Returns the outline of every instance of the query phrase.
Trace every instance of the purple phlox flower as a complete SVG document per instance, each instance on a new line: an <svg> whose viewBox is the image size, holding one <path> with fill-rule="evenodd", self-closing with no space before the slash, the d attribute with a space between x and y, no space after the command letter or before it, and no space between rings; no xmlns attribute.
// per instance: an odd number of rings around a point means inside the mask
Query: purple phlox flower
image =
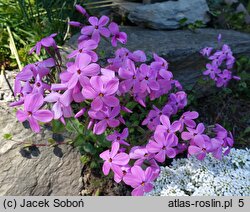
<svg viewBox="0 0 250 212"><path fill-rule="evenodd" d="M116 77L116 75L114 71L106 68L101 68L101 74L107 78L112 79Z"/></svg>
<svg viewBox="0 0 250 212"><path fill-rule="evenodd" d="M173 75L172 72L169 71L164 69L160 69L162 70L159 70L158 79L164 80L164 82L167 82L172 80L173 79Z"/></svg>
<svg viewBox="0 0 250 212"><path fill-rule="evenodd" d="M120 68L118 73L119 73L120 78L124 80L120 83L120 87L119 89L122 93L126 93L127 92L131 89L133 89L133 92L138 92L139 90L139 75L137 70L133 61L129 60L127 62L127 67L125 68Z"/></svg>
<svg viewBox="0 0 250 212"><path fill-rule="evenodd" d="M41 81L43 80L41 80L39 75L37 75L34 83L32 86L33 88L32 93L39 93L44 94L45 89L46 90L50 90L51 89L49 85L43 82Z"/></svg>
<svg viewBox="0 0 250 212"><path fill-rule="evenodd" d="M211 142L206 140L203 136L198 134L199 135L194 136L193 143L188 147L188 151L189 155L194 155L199 160L203 160L208 152L211 151Z"/></svg>
<svg viewBox="0 0 250 212"><path fill-rule="evenodd" d="M158 98L164 94L167 94L172 88L172 80L173 76L172 72L169 71L164 69L159 70L161 71L157 71L157 81L159 85L159 90L153 91L151 91L150 96L150 100L154 100L154 99Z"/></svg>
<svg viewBox="0 0 250 212"><path fill-rule="evenodd" d="M54 91L61 90L67 90L62 94L61 99L61 100L65 106L69 106L73 100L78 103L83 102L85 99L82 94L81 91L82 87L80 83L78 82L73 89L67 89L67 83L66 85L66 89L65 88L65 84L52 84L52 90Z"/></svg>
<svg viewBox="0 0 250 212"><path fill-rule="evenodd" d="M218 124L216 124L214 130L215 133L216 131L216 137L214 138L220 141L221 141L221 146L227 149L226 150L224 153L224 155L228 154L230 152L230 148L233 147L234 141L234 139L231 132L227 132L227 130L220 125Z"/></svg>
<svg viewBox="0 0 250 212"><path fill-rule="evenodd" d="M180 91L184 89L183 88L181 84L178 80L171 80L173 85Z"/></svg>
<svg viewBox="0 0 250 212"><path fill-rule="evenodd" d="M71 26L81 28L84 26L82 23L75 21L70 21L67 23Z"/></svg>
<svg viewBox="0 0 250 212"><path fill-rule="evenodd" d="M205 131L205 127L203 123L199 123L196 128L193 128L187 127L188 132L183 132L181 133L181 137L182 139L187 141L189 140L193 141L197 135L199 139L200 136L204 137L203 136L203 132Z"/></svg>
<svg viewBox="0 0 250 212"><path fill-rule="evenodd" d="M230 47L226 44L224 44L222 48L222 50L223 54L228 55L228 54L232 55L232 51Z"/></svg>
<svg viewBox="0 0 250 212"><path fill-rule="evenodd" d="M225 55L224 57L226 61L226 65L228 69L231 69L233 66L235 62L235 57L234 57L230 47L228 45L224 44L222 48L223 55Z"/></svg>
<svg viewBox="0 0 250 212"><path fill-rule="evenodd" d="M116 58L118 58L124 62L126 62L127 59L129 59L135 62L145 62L146 60L146 56L144 52L140 50L134 51L135 52L131 52L127 49L125 48L121 48L117 50L116 49L115 56L116 54Z"/></svg>
<svg viewBox="0 0 250 212"><path fill-rule="evenodd" d="M135 62L144 62L146 61L146 57L145 53L141 50L138 50L134 51L130 56L129 54L129 59L133 60Z"/></svg>
<svg viewBox="0 0 250 212"><path fill-rule="evenodd" d="M140 90L143 94L146 90L149 94L153 89L153 91L161 89L156 79L156 72L150 68L151 67L145 64L142 64L140 67L139 72L141 73L139 74L140 80Z"/></svg>
<svg viewBox="0 0 250 212"><path fill-rule="evenodd" d="M168 68L168 62L164 59L163 58L158 56L158 55L154 53L153 55L154 59L154 62L151 63L150 66L153 70L160 71L162 69L166 71Z"/></svg>
<svg viewBox="0 0 250 212"><path fill-rule="evenodd" d="M149 159L147 162L151 165L150 166L153 172L153 179L155 179L159 176L160 172L160 167L155 159L151 158L153 159Z"/></svg>
<svg viewBox="0 0 250 212"><path fill-rule="evenodd" d="M176 93L172 93L169 95L169 99L168 103L173 109L175 115L177 113L179 109L183 109L187 104L187 95L184 91L180 91Z"/></svg>
<svg viewBox="0 0 250 212"><path fill-rule="evenodd" d="M108 141L117 142L121 144L121 145L130 146L129 143L128 143L125 141L129 134L128 128L125 128L122 132L122 133L117 132L119 131L113 131L115 132L111 134L106 137L106 138Z"/></svg>
<svg viewBox="0 0 250 212"><path fill-rule="evenodd" d="M17 118L20 122L24 122L24 121L28 120L29 123L31 128L34 132L40 132L40 127L38 121L48 123L46 122L50 122L53 118L53 114L51 111L47 110L40 110L44 102L44 100L42 95L38 93L34 94L31 94L27 95L24 101L24 110L18 110L16 114Z"/></svg>
<svg viewBox="0 0 250 212"><path fill-rule="evenodd" d="M80 84L84 84L84 83L86 76L93 76L97 75L100 71L100 67L99 65L95 63L91 63L91 56L85 53L79 54L76 60L76 63L68 67L67 71L73 74L71 78L68 83L68 88L71 89L75 87L78 82L82 83Z"/></svg>
<svg viewBox="0 0 250 212"><path fill-rule="evenodd" d="M83 108L81 110L76 113L74 117L77 118L78 118L84 115L84 114L86 110L87 109Z"/></svg>
<svg viewBox="0 0 250 212"><path fill-rule="evenodd" d="M222 158L223 150L222 148L223 142L224 141L216 138L212 138L211 141L211 150L210 150L214 157L217 159L221 160Z"/></svg>
<svg viewBox="0 0 250 212"><path fill-rule="evenodd" d="M26 81L22 87L20 83L20 87L19 88L16 84L15 87L15 96L19 97L19 100L10 104L10 107L18 106L23 104L26 96L31 93L33 89L28 81L27 82Z"/></svg>
<svg viewBox="0 0 250 212"><path fill-rule="evenodd" d="M135 93L134 96L134 100L144 107L146 107L145 101L147 96L147 95L146 91L145 93Z"/></svg>
<svg viewBox="0 0 250 212"><path fill-rule="evenodd" d="M83 96L87 99L92 99L91 107L92 109L97 111L102 109L105 104L109 107L115 107L119 105L119 100L114 96L118 89L119 84L119 80L115 78L110 80L109 78L102 76L95 76L90 78L90 85L84 85L82 91Z"/></svg>
<svg viewBox="0 0 250 212"><path fill-rule="evenodd" d="M171 109L173 108L169 107L171 106L165 105L162 110L158 109L157 107L153 105L153 110L150 110L150 111L147 116L142 123L142 125L147 125L147 127L151 130L155 130L157 126L161 123L160 121L160 117L161 115L165 115L169 116L171 113Z"/></svg>
<svg viewBox="0 0 250 212"><path fill-rule="evenodd" d="M133 188L132 195L135 196L141 196L146 192L150 192L153 188L153 186L152 181L155 180L155 176L153 171L151 167L148 167L145 171L139 166L133 166L130 173L126 174L126 176L124 176L123 180L126 184L131 186Z"/></svg>
<svg viewBox="0 0 250 212"><path fill-rule="evenodd" d="M78 44L79 44L87 40L91 40L92 39L92 35L90 33L89 35L83 34L85 35L81 35L79 36L77 42L78 40ZM96 42L97 42L97 41L96 40Z"/></svg>
<svg viewBox="0 0 250 212"><path fill-rule="evenodd" d="M222 87L222 86L226 87L228 83L232 78L232 72L226 69L224 69L222 73L218 74L218 77L216 82L216 86L218 87Z"/></svg>
<svg viewBox="0 0 250 212"><path fill-rule="evenodd" d="M69 106L65 106L62 100L62 94L60 94L56 92L53 92L49 94L44 98L45 103L46 102L54 103L54 105L52 107L52 111L54 115L54 119L60 119L62 117L68 118L72 117L73 114L72 109L70 105Z"/></svg>
<svg viewBox="0 0 250 212"><path fill-rule="evenodd" d="M154 129L155 131L156 126L160 124L160 120L159 118L162 113L156 106L154 109L155 110L150 110L146 118L146 119L143 120L142 125L147 125L148 128L153 131Z"/></svg>
<svg viewBox="0 0 250 212"><path fill-rule="evenodd" d="M205 56L209 57L213 49L212 47L207 47L203 48L200 52L203 56Z"/></svg>
<svg viewBox="0 0 250 212"><path fill-rule="evenodd" d="M178 139L176 135L175 134L180 128L181 126L179 122L178 121L174 121L171 125L171 123L168 116L164 115L163 115L161 116L160 117L160 121L162 125L158 125L156 128L155 134L159 134L164 133L171 134L173 135L174 143L178 143ZM172 140L172 137L171 138Z"/></svg>
<svg viewBox="0 0 250 212"><path fill-rule="evenodd" d="M154 158L154 154L148 152L147 148L146 147L136 146L131 149L129 154L130 158L136 160L134 164L135 165L141 166L145 160L152 160L150 159Z"/></svg>
<svg viewBox="0 0 250 212"><path fill-rule="evenodd" d="M224 155L228 155L230 153L230 149L232 148L234 143L234 139L233 136L231 132L229 132L229 136L227 136L224 140L223 147L227 149L224 151Z"/></svg>
<svg viewBox="0 0 250 212"><path fill-rule="evenodd" d="M223 35L219 34L217 39L218 41L218 43L220 43L222 38L222 36Z"/></svg>
<svg viewBox="0 0 250 212"><path fill-rule="evenodd" d="M82 94L82 87L80 83L78 82L74 88L73 88L72 92L71 96L72 95L74 101L78 103L80 103L84 101L85 99Z"/></svg>
<svg viewBox="0 0 250 212"><path fill-rule="evenodd" d="M118 153L120 146L118 142L114 142L112 145L111 151L109 150L107 150L100 154L100 157L105 161L102 168L104 175L108 175L110 171L110 169L112 169L114 173L120 173L120 166L125 166L128 164L129 160L129 155L125 153Z"/></svg>
<svg viewBox="0 0 250 212"><path fill-rule="evenodd" d="M126 177L126 174L130 173L130 169L132 168L128 165L124 166L120 166L120 170L119 172L119 167L114 174L114 180L116 183L120 183L123 179L125 175Z"/></svg>
<svg viewBox="0 0 250 212"><path fill-rule="evenodd" d="M121 32L119 31L119 27L116 23L112 22L111 22L109 26L109 29L111 33L111 42L112 46L116 47L117 45L117 41L118 41L123 44L126 44L127 40L127 34L125 32Z"/></svg>
<svg viewBox="0 0 250 212"><path fill-rule="evenodd" d="M174 111L171 105L167 104L163 107L162 112L162 114L167 116L170 117L171 117L172 114L173 116L174 112Z"/></svg>
<svg viewBox="0 0 250 212"><path fill-rule="evenodd" d="M181 126L179 130L181 132L183 131L185 124L187 127L194 128L196 127L196 124L194 120L192 119L197 119L199 115L196 111L192 111L192 112L189 111L184 113L183 114L178 121L179 122Z"/></svg>
<svg viewBox="0 0 250 212"><path fill-rule="evenodd" d="M173 148L177 146L178 142L175 138L173 134L168 133L166 134L162 132L158 131L157 130L154 134L154 140L150 140L146 147L149 153L153 153L155 154L154 158L159 162L164 162L166 158L166 154L169 158L174 158L176 155L176 150Z"/></svg>
<svg viewBox="0 0 250 212"><path fill-rule="evenodd" d="M133 111L132 111L128 108L124 106L121 106L121 110L127 113L133 113Z"/></svg>
<svg viewBox="0 0 250 212"><path fill-rule="evenodd" d="M215 79L217 74L218 74L222 71L218 68L218 66L214 64L208 64L210 63L206 64L206 68L207 68L203 73L203 75L209 75L211 79Z"/></svg>
<svg viewBox="0 0 250 212"><path fill-rule="evenodd" d="M15 84L19 83L20 84L21 84L20 81L25 81L23 82L29 81L36 78L38 74L39 75L41 79L42 78L47 75L50 71L49 67L50 68L55 66L55 62L54 59L50 58L43 61L40 61L33 64L29 64L24 67L21 72L20 72L16 75Z"/></svg>
<svg viewBox="0 0 250 212"><path fill-rule="evenodd" d="M33 75L35 78L38 74L41 78L43 77L50 73L50 68L54 67L55 65L55 60L52 58L48 58L48 59L34 63L35 68L33 70L32 68L33 74Z"/></svg>
<svg viewBox="0 0 250 212"><path fill-rule="evenodd" d="M115 119L118 115L120 112L120 107L118 106L119 107L114 107L111 111L111 109L107 107L100 111L96 111L90 110L88 113L91 118L97 120L99 120L99 122L95 123L93 130L93 134L94 133L98 135L102 134L106 129L108 126L112 128L119 126L120 122L119 120Z"/></svg>
<svg viewBox="0 0 250 212"><path fill-rule="evenodd" d="M36 44L30 51L29 54L33 53L36 49L36 54L39 55L40 55L41 48L44 47L47 52L50 47L52 47L56 52L58 49L58 48L54 39L54 37L58 34L54 33L49 36L42 39L38 42Z"/></svg>
<svg viewBox="0 0 250 212"><path fill-rule="evenodd" d="M222 139L226 138L227 134L227 130L219 124L215 124L215 128L214 126L213 130L216 134L218 138Z"/></svg>
<svg viewBox="0 0 250 212"><path fill-rule="evenodd" d="M235 61L235 57L229 54L228 56L227 54L227 59L226 63L227 69L232 69L234 65Z"/></svg>
<svg viewBox="0 0 250 212"><path fill-rule="evenodd" d="M178 143L176 150L177 155L178 154L181 154L182 153L188 149L188 147L187 143Z"/></svg>
<svg viewBox="0 0 250 212"><path fill-rule="evenodd" d="M109 18L107 16L103 16L99 19L96 17L93 16L88 19L88 20L91 25L92 26L86 26L81 29L81 33L84 35L92 35L92 37L90 37L98 43L99 43L100 39L100 35L104 36L105 37L109 37L110 35L110 31L105 27L109 21Z"/></svg>
<svg viewBox="0 0 250 212"><path fill-rule="evenodd" d="M85 41L84 41L78 44L78 49L71 52L68 56L68 58L76 57L76 58L81 54L89 54L87 55L91 56L92 62L96 62L98 60L98 56L97 55L93 50L97 48L98 45L96 41L92 40L87 40Z"/></svg>
<svg viewBox="0 0 250 212"><path fill-rule="evenodd" d="M86 16L88 19L89 16L85 9L81 6L77 4L75 6L76 10L84 16Z"/></svg>

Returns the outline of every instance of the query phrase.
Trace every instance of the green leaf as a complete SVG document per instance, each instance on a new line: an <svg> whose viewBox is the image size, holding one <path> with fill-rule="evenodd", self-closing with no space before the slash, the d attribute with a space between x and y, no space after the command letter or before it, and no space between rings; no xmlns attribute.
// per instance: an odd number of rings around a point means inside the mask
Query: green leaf
<svg viewBox="0 0 250 212"><path fill-rule="evenodd" d="M187 24L185 23L189 20L185 17L179 20L179 24L182 25Z"/></svg>
<svg viewBox="0 0 250 212"><path fill-rule="evenodd" d="M88 156L84 155L83 154L80 158L81 163L83 164L87 164L90 160L90 158Z"/></svg>
<svg viewBox="0 0 250 212"><path fill-rule="evenodd" d="M98 168L99 165L98 164L96 161L92 161L90 164L90 168L93 169Z"/></svg>
<svg viewBox="0 0 250 212"><path fill-rule="evenodd" d="M52 131L55 133L59 133L64 131L65 129L65 127L63 123L62 123L58 120L53 120L52 123Z"/></svg>
<svg viewBox="0 0 250 212"><path fill-rule="evenodd" d="M244 131L244 135L250 134L250 127L247 127Z"/></svg>
<svg viewBox="0 0 250 212"><path fill-rule="evenodd" d="M49 138L48 141L49 144L53 146L54 144L55 146L56 142L53 138Z"/></svg>
<svg viewBox="0 0 250 212"><path fill-rule="evenodd" d="M79 134L74 140L74 144L75 146L79 146L83 145L84 140L85 140L83 135L81 134Z"/></svg>
<svg viewBox="0 0 250 212"><path fill-rule="evenodd" d="M84 142L83 144L83 148L85 152L93 154L97 153L96 152L96 150L92 144L88 142Z"/></svg>
<svg viewBox="0 0 250 212"><path fill-rule="evenodd" d="M66 123L66 127L67 131L74 133L78 133L79 134L83 133L84 127L77 119L75 119L71 118L73 119L68 119Z"/></svg>
<svg viewBox="0 0 250 212"><path fill-rule="evenodd" d="M137 103L133 101L134 102L128 102L126 105L126 107L130 109L131 110L133 110L136 106L138 103Z"/></svg>
<svg viewBox="0 0 250 212"><path fill-rule="evenodd" d="M12 138L12 134L8 133L6 134L5 135L4 133L3 138L7 140L11 140Z"/></svg>

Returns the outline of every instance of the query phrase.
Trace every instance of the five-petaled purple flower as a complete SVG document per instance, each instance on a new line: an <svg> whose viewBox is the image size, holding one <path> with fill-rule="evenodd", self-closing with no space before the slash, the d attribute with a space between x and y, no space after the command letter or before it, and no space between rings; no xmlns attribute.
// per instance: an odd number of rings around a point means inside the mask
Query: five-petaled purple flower
<svg viewBox="0 0 250 212"><path fill-rule="evenodd" d="M126 44L127 40L127 34L124 32L120 32L119 29L118 25L116 23L112 22L111 22L109 26L109 29L111 33L111 42L112 46L116 47L117 45L117 41L121 42L122 44Z"/></svg>
<svg viewBox="0 0 250 212"><path fill-rule="evenodd" d="M105 161L102 168L104 175L108 175L111 169L115 172L121 173L120 172L120 166L124 166L128 164L129 160L129 158L128 154L124 153L118 153L120 146L118 142L114 142L112 145L111 151L109 150L107 150L100 154L100 157Z"/></svg>
<svg viewBox="0 0 250 212"><path fill-rule="evenodd" d="M132 195L135 196L141 196L146 192L150 192L153 188L152 180L153 181L158 176L156 175L155 175L151 167L148 167L145 171L139 166L133 166L131 169L130 173L126 174L123 178L123 181L130 186L135 189L132 191Z"/></svg>
<svg viewBox="0 0 250 212"><path fill-rule="evenodd" d="M176 155L176 150L173 148L177 146L178 142L174 137L174 135L172 134L166 134L162 132L155 132L154 136L154 140L150 140L146 147L149 153L155 153L155 154L154 158L159 162L164 162L166 158L166 154L169 158L174 158Z"/></svg>
<svg viewBox="0 0 250 212"><path fill-rule="evenodd" d="M130 146L128 145L130 144L125 141L129 134L128 129L129 128L125 128L122 132L123 133L120 133L116 131L113 133L107 136L106 138L108 141L117 142L126 146Z"/></svg>
<svg viewBox="0 0 250 212"><path fill-rule="evenodd" d="M99 19L96 17L93 16L88 19L88 20L91 25L92 26L86 26L81 29L81 33L84 35L92 35L92 39L99 43L100 39L100 35L104 36L105 37L109 37L110 35L110 31L105 27L109 21L109 18L107 16L103 16Z"/></svg>
<svg viewBox="0 0 250 212"><path fill-rule="evenodd" d="M18 110L16 116L17 114L17 119L21 122L28 120L29 123L31 128L34 132L40 132L40 127L38 121L46 123L46 122L50 122L53 118L53 114L51 111L47 110L42 110L40 109L42 106L44 102L44 99L42 95L38 93L34 94L31 94L27 95L24 101L24 110Z"/></svg>
<svg viewBox="0 0 250 212"><path fill-rule="evenodd" d="M119 100L114 96L118 89L119 83L118 79L109 79L103 76L92 76L90 80L90 84L88 85L83 85L82 93L85 98L88 99L92 99L91 107L92 109L97 111L102 109L104 105L106 105L110 107L115 107L119 105Z"/></svg>

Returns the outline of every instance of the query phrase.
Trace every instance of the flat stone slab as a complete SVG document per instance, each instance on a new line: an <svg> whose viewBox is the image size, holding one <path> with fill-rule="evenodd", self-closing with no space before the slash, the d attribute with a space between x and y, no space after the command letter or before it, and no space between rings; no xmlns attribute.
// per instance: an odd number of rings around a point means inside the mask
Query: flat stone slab
<svg viewBox="0 0 250 212"><path fill-rule="evenodd" d="M45 130L38 134L32 133L30 129L25 129L22 124L17 121L13 108L9 108L7 104L1 103L0 108L0 196L10 195L13 196L28 196L41 195L65 196L78 195L83 185L81 177L82 165L80 161L80 155L77 150L68 145L60 145L55 148L46 146L32 149L29 151L22 149L25 143L33 142L37 144L46 144L49 138L51 138L51 131ZM3 136L8 133L12 135L11 141L4 139Z"/></svg>
<svg viewBox="0 0 250 212"><path fill-rule="evenodd" d="M210 20L208 13L209 9L206 0L174 0L158 2L150 4L137 3L121 0L113 0L117 4L114 7L114 12L118 13L123 17L127 17L133 23L137 25L151 28L156 29L175 29L180 28L180 20L186 19L185 25L197 22L195 21L200 21L205 24Z"/></svg>
<svg viewBox="0 0 250 212"><path fill-rule="evenodd" d="M250 34L240 32L231 30L209 29L210 28L198 29L194 33L189 30L177 30L171 31L161 30L161 31L129 26L123 26L120 31L125 31L128 35L128 41L126 46L130 51L139 50L145 51L150 62L153 52L166 59L170 64L170 69L173 73L175 78L179 80L184 86L193 84L202 73L202 69L205 69L206 60L200 55L199 51L206 46L210 46L215 48L218 47L217 38L218 34L222 34L222 42L230 45L235 55L246 55L250 56ZM106 53L100 58L103 60L114 56L115 48L112 47L111 44L104 40L103 39L98 49ZM77 47L77 35L74 35L65 46L66 52L68 52L73 48Z"/></svg>

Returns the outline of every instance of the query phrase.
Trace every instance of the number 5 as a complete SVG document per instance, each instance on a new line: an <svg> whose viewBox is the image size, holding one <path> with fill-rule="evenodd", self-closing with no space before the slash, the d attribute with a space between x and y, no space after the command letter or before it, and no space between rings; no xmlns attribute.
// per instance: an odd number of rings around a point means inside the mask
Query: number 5
<svg viewBox="0 0 250 212"><path fill-rule="evenodd" d="M244 205L244 199L239 199L238 205L239 207L243 207Z"/></svg>

